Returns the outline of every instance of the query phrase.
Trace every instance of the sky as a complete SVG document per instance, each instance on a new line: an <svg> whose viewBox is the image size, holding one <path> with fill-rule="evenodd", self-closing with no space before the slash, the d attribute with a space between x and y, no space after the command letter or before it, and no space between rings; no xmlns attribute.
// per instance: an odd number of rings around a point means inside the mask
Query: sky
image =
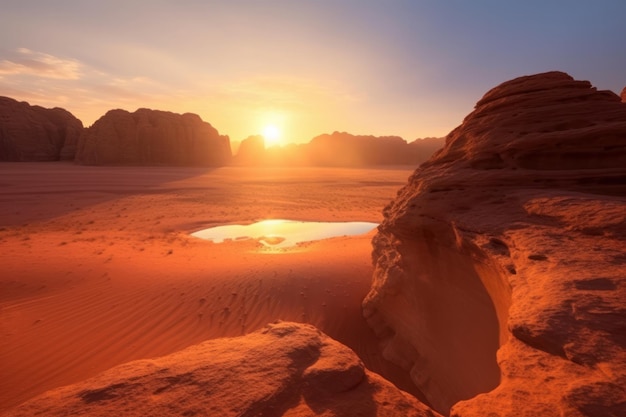
<svg viewBox="0 0 626 417"><path fill-rule="evenodd" d="M0 94L44 107L64 107L89 126L111 109L134 111L139 108L196 113L235 142L260 133L270 124L279 129L285 142L305 142L322 133L345 131L355 134L396 135L410 141L420 137L443 136L459 125L483 94L500 83L519 76L554 70L565 71L577 79L590 80L594 86L619 93L626 84L626 0L257 0L105 0L2 0L0 7Z"/></svg>

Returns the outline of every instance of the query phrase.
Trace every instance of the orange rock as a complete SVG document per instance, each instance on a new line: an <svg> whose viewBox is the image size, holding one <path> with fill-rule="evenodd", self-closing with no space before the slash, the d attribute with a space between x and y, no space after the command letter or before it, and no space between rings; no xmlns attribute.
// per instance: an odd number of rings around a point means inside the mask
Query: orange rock
<svg viewBox="0 0 626 417"><path fill-rule="evenodd" d="M615 93L595 90L587 81L575 81L565 73L553 72L513 79L487 92L460 126L447 135L446 146L416 171L384 212L385 218L373 242L375 271L372 288L364 302L364 316L383 341L385 357L408 369L414 382L438 411L456 416L590 416L626 416L626 274L626 199L626 108Z"/></svg>
<svg viewBox="0 0 626 417"><path fill-rule="evenodd" d="M396 136L376 136L354 135L344 132L334 132L330 134L322 134L312 139L305 147L306 155L313 165L330 166L357 166L405 164L412 165L417 165L430 157L434 151L442 147L442 139L430 138L426 141L414 141L409 145L403 138Z"/></svg>
<svg viewBox="0 0 626 417"><path fill-rule="evenodd" d="M8 412L7 416L27 416L38 415L55 416L78 415L101 416L121 415L128 416L164 416L197 415L228 416L309 416L324 415L437 417L436 413L376 374L367 371L354 352L323 334L311 325L283 322L279 322L242 337L211 340L161 358L135 361L114 368L84 382L50 391L23 404Z"/></svg>
<svg viewBox="0 0 626 417"><path fill-rule="evenodd" d="M0 161L42 161L73 160L78 139L83 130L83 123L66 110L59 108L48 109L38 106L32 106L25 102L20 102L7 97L0 97Z"/></svg>
<svg viewBox="0 0 626 417"><path fill-rule="evenodd" d="M111 110L89 127L80 138L76 155L76 162L80 164L93 165L165 165L196 166L218 166L227 164L231 157L229 137L219 135L218 131L195 114L187 113L182 115L170 112L145 109L140 109L132 113L122 110Z"/></svg>
<svg viewBox="0 0 626 417"><path fill-rule="evenodd" d="M239 165L254 165L262 163L264 161L265 153L265 142L263 136L259 135L253 135L243 140L240 145L234 162Z"/></svg>
<svg viewBox="0 0 626 417"><path fill-rule="evenodd" d="M234 161L239 165L259 165L318 166L355 167L386 165L412 165L416 166L425 161L437 150L443 146L444 138L432 138L417 139L409 143L397 136L354 135L344 132L334 132L330 134L324 134L314 137L309 143L291 143L285 146L276 146L265 148L263 136L252 136L242 141L237 156Z"/></svg>

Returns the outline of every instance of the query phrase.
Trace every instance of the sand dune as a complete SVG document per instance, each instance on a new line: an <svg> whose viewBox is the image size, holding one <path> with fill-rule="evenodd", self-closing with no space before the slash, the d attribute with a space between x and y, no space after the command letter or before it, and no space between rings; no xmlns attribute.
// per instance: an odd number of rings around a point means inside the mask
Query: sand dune
<svg viewBox="0 0 626 417"><path fill-rule="evenodd" d="M49 389L83 380L115 365L131 360L165 355L208 339L246 334L278 319L314 324L331 337L353 348L369 368L382 374L403 389L417 394L407 377L379 356L375 337L362 319L360 305L371 284L371 236L343 237L305 244L293 249L269 250L252 241L216 244L187 236L190 231L221 223L250 222L265 218L284 218L327 221L380 221L382 210L411 172L410 168L366 170L310 168L224 168L209 170L186 168L121 168L79 167L63 163L44 164L1 164L3 186L0 190L0 265L3 272L0 281L0 410L9 408Z"/></svg>

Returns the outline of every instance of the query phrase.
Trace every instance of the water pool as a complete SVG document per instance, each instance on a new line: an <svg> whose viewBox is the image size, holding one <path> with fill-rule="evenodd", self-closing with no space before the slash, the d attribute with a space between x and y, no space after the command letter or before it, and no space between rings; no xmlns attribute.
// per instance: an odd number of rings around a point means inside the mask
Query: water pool
<svg viewBox="0 0 626 417"><path fill-rule="evenodd" d="M205 229L192 233L192 236L218 243L228 240L242 240L253 239L269 247L282 248L295 246L299 243L312 241L341 236L350 236L364 234L376 228L379 224L368 222L318 222L275 219L260 221L252 224L244 225L229 225L217 226Z"/></svg>

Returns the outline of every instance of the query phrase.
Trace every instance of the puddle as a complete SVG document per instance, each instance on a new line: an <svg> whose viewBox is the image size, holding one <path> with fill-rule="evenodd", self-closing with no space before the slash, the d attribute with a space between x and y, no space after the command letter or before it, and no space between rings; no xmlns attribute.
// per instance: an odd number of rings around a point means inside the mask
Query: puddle
<svg viewBox="0 0 626 417"><path fill-rule="evenodd" d="M191 234L192 236L218 243L228 240L242 240L255 239L267 247L282 248L295 246L299 243L324 239L333 237L358 235L366 233L377 227L378 223L364 222L313 222L276 219L274 220L266 220L247 225L230 225L218 226L201 230Z"/></svg>

